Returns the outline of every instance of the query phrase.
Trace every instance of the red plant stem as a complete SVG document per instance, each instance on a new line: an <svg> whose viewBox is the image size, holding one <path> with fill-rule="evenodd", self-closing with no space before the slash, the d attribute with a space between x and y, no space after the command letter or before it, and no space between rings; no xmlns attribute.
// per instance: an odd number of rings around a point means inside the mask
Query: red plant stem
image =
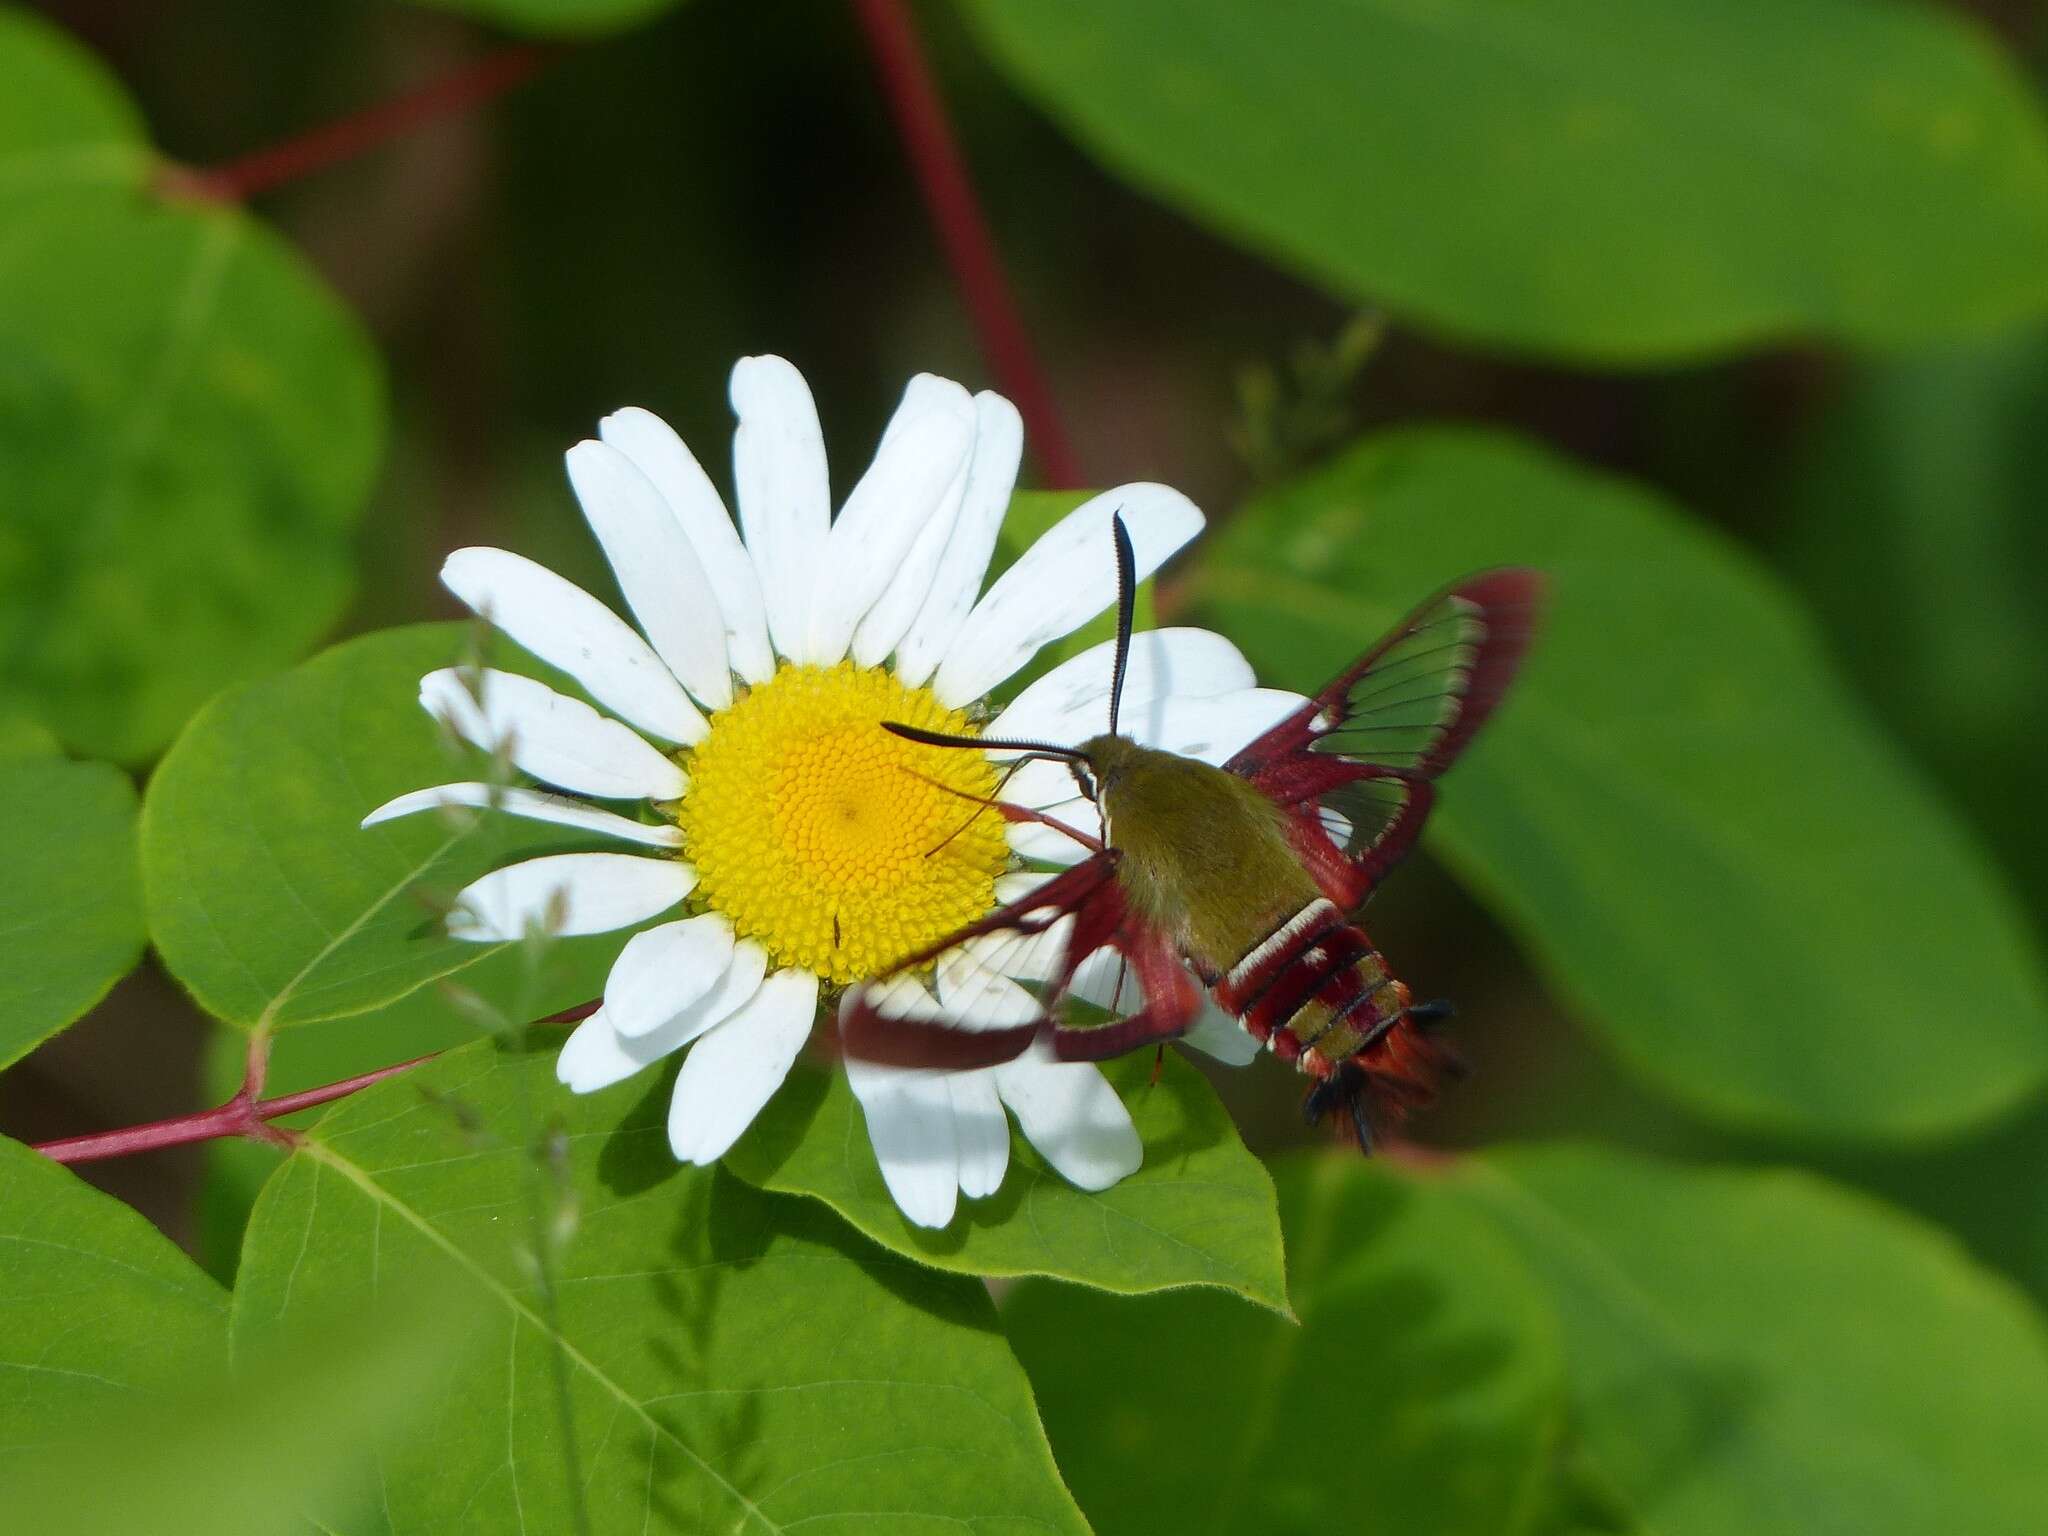
<svg viewBox="0 0 2048 1536"><path fill-rule="evenodd" d="M223 201L242 201L375 149L433 120L450 115L498 96L530 78L557 50L541 45L522 44L503 47L444 77L215 168L174 172L173 180L183 192Z"/></svg>
<svg viewBox="0 0 2048 1536"><path fill-rule="evenodd" d="M944 106L930 72L904 0L852 0L879 77L881 86L953 275L971 315L991 369L1020 412L1033 452L1050 487L1071 489L1084 483L1046 374L1028 336Z"/></svg>
<svg viewBox="0 0 2048 1536"><path fill-rule="evenodd" d="M287 1134L270 1127L269 1121L343 1098L435 1059L438 1051L328 1084L265 1100L257 1100L249 1080L229 1101L212 1109L144 1124L35 1144L34 1149L57 1163L73 1164L104 1160L138 1153L235 1136L288 1141ZM596 1000L535 1021L540 1025L575 1022L596 1011ZM261 1082L253 1043L251 1079Z"/></svg>
<svg viewBox="0 0 2048 1536"><path fill-rule="evenodd" d="M58 1163L84 1163L232 1136L258 1136L266 1134L268 1121L349 1095L433 1058L424 1056L338 1082L269 1100L254 1101L241 1092L215 1109L105 1132L94 1133L38 1144L35 1149Z"/></svg>

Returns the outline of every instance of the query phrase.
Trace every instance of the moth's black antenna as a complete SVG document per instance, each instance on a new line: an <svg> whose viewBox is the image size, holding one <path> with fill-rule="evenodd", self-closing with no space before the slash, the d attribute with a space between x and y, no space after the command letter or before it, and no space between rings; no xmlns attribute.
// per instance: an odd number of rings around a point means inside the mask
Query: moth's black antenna
<svg viewBox="0 0 2048 1536"><path fill-rule="evenodd" d="M1135 557L1131 540L1119 510L1112 518L1117 570L1117 627L1109 715L1109 734L1117 735L1121 694L1126 673L1134 618L1135 594Z"/></svg>
<svg viewBox="0 0 2048 1536"><path fill-rule="evenodd" d="M931 746L1015 751L1043 755L1065 761L1085 761L1084 755L1075 748L1031 741L1017 741L941 733L901 722L883 721L882 728L904 739Z"/></svg>

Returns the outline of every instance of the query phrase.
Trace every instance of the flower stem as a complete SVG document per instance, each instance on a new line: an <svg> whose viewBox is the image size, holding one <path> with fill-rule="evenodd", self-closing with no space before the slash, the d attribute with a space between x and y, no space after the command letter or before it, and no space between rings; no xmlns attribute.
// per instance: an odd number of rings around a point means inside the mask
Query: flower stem
<svg viewBox="0 0 2048 1536"><path fill-rule="evenodd" d="M223 202L243 201L375 149L427 123L489 100L523 83L559 50L542 45L521 44L502 47L439 79L311 129L287 140L210 169L168 168L164 178L168 188L190 195Z"/></svg>
<svg viewBox="0 0 2048 1536"><path fill-rule="evenodd" d="M976 328L991 369L1023 417L1029 443L1048 485L1059 490L1084 484L1046 374L1017 308L996 246L904 0L853 0L853 5L908 158L953 275Z"/></svg>
<svg viewBox="0 0 2048 1536"><path fill-rule="evenodd" d="M290 1133L269 1125L270 1121L343 1098L430 1061L440 1053L431 1053L332 1083L268 1099L257 1099L263 1069L257 1058L260 1035L252 1039L250 1075L230 1099L215 1108L178 1117L36 1144L33 1149L59 1163L72 1164L99 1161L148 1151L238 1136L290 1145ZM576 1022L594 1012L599 1004L594 1000L535 1021L539 1025Z"/></svg>

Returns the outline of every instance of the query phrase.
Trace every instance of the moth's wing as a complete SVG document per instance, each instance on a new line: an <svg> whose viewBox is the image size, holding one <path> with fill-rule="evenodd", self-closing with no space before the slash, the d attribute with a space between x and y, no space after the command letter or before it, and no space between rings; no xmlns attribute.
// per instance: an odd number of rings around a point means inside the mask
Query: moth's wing
<svg viewBox="0 0 2048 1536"><path fill-rule="evenodd" d="M899 1067L965 1070L1012 1060L1043 1033L1064 1059L1098 1059L1182 1032L1197 1014L1201 996L1166 935L1130 912L1115 877L1116 854L1104 851L1058 874L1006 876L998 891L1012 898L987 916L899 966L888 976L851 991L841 1011L841 1042L848 1055ZM1144 1003L1136 1012L1103 1024L1082 1024L1077 1002L1118 1012L1142 992Z"/></svg>
<svg viewBox="0 0 2048 1536"><path fill-rule="evenodd" d="M1183 1035L1199 1016L1203 992L1167 934L1157 927L1127 922L1112 951L1119 963L1119 980L1133 980L1140 1004L1136 1011L1101 1023L1081 1025L1061 1019L1052 1026L1052 1046L1057 1057L1070 1061L1098 1061Z"/></svg>
<svg viewBox="0 0 2048 1536"><path fill-rule="evenodd" d="M1100 1060L1182 1034L1199 1015L1202 993L1167 932L1130 909L1121 885L1112 878L1070 915L1059 916L1043 933L1024 938L995 933L974 938L936 963L937 1006L971 1021L997 1013L996 996L1035 998L1054 1055L1065 1060ZM998 884L1019 894L1048 887L1060 877L1020 873Z"/></svg>
<svg viewBox="0 0 2048 1536"><path fill-rule="evenodd" d="M1062 978L1060 992L1084 958L1122 924L1124 903L1115 879L1116 856L1105 850L1035 884L981 918L895 965L887 975L849 990L841 1008L840 1043L847 1054L882 1065L959 1070L993 1065L1015 1058L1053 1021L1049 999L1018 984L1018 976ZM1068 962L1077 936L1097 935ZM931 989L920 977L931 971Z"/></svg>
<svg viewBox="0 0 2048 1536"><path fill-rule="evenodd" d="M1535 571L1512 567L1471 576L1428 599L1294 713L1236 754L1225 766L1259 786L1289 813L1293 842L1327 894L1342 907L1355 909L1413 845L1434 800L1433 781L1448 768L1500 704L1529 647L1542 602L1545 579Z"/></svg>

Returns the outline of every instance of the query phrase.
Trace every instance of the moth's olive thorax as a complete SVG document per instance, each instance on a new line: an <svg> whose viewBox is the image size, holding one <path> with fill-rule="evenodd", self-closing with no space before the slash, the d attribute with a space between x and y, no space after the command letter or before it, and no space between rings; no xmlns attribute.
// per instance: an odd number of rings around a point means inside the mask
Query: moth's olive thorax
<svg viewBox="0 0 2048 1536"><path fill-rule="evenodd" d="M1173 933L1193 959L1226 967L1317 892L1287 840L1283 815L1270 799L1242 777L1193 758L1139 745L1125 737L1104 735L1081 744L1095 782L1110 844L1120 852L1119 879L1134 906Z"/></svg>

